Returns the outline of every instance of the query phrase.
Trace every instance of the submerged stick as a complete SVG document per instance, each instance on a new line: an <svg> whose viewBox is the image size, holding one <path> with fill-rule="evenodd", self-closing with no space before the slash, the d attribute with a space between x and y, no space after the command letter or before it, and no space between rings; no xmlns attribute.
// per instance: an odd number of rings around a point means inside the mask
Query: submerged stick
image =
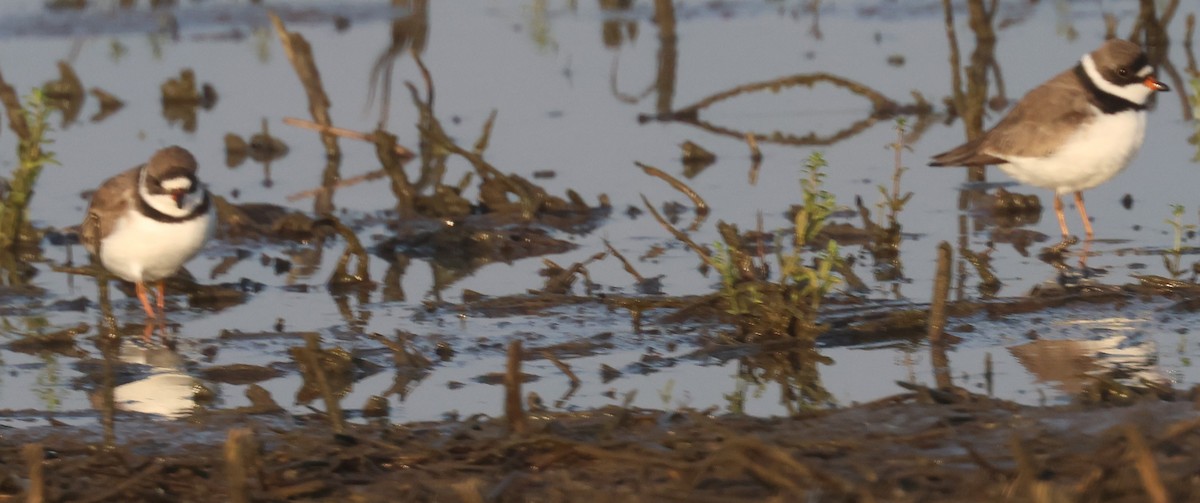
<svg viewBox="0 0 1200 503"><path fill-rule="evenodd" d="M318 335L314 333L306 333L304 337L306 342L306 348L300 352L304 357L317 383L319 390L326 405L326 413L329 418L330 424L335 434L341 434L345 432L344 420L339 401L334 393L326 375L320 364L320 354L321 350Z"/></svg>
<svg viewBox="0 0 1200 503"><path fill-rule="evenodd" d="M943 241L939 244L938 249L937 271L935 276L934 289L927 328L927 336L931 344L937 344L942 342L947 316L946 308L947 306L951 275L952 248L948 242Z"/></svg>
<svg viewBox="0 0 1200 503"><path fill-rule="evenodd" d="M523 435L528 431L528 425L521 397L522 378L521 373L522 351L522 341L514 340L509 345L506 370L504 381L505 389L505 414L510 434Z"/></svg>

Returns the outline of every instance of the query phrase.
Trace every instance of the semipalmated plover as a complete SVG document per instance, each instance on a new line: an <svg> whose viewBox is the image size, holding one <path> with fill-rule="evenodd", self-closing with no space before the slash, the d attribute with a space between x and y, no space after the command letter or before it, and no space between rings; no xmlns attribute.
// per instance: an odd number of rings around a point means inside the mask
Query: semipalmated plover
<svg viewBox="0 0 1200 503"><path fill-rule="evenodd" d="M149 318L158 318L147 297L146 282L156 282L158 314L164 311L165 280L197 254L213 232L216 220L213 203L205 187L196 177L197 162L190 152L178 145L158 150L147 163L130 169L106 180L93 195L81 231L83 243L89 252L98 258L101 265L116 277L135 283L136 294Z"/></svg>
<svg viewBox="0 0 1200 503"><path fill-rule="evenodd" d="M1064 239L1070 238L1060 196L1072 191L1089 240L1093 234L1081 192L1105 182L1124 169L1143 142L1146 120L1146 103L1155 91L1168 91L1169 87L1157 79L1147 57L1139 46L1129 41L1114 39L1106 42L1096 50L1083 56L1076 66L1055 76L1026 94L1005 117L989 130L973 140L951 150L934 156L930 166L962 166L995 165L1022 183L1055 190L1054 206Z"/></svg>

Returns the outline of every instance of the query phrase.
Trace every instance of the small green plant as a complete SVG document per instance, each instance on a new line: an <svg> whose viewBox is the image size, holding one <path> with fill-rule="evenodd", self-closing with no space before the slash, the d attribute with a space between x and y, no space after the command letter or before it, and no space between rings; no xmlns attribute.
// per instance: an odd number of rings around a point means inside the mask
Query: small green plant
<svg viewBox="0 0 1200 503"><path fill-rule="evenodd" d="M837 243L821 234L837 207L834 195L823 189L825 158L815 151L804 164L801 180L802 203L795 207L790 232L774 237L775 275L767 262L766 232L743 235L736 226L720 221L717 226L721 239L710 248L698 245L663 219L647 200L646 207L664 227L690 248L720 275L720 289L712 297L730 318L735 331L725 337L736 344L766 341L786 341L787 349L746 356L739 360L738 377L762 393L765 383L777 383L782 403L795 413L833 403L831 396L820 383L819 365L832 363L819 352L815 341L825 328L817 322L820 307L827 296L842 280L836 272L844 267ZM744 410L747 389L741 387L726 397L731 411Z"/></svg>
<svg viewBox="0 0 1200 503"><path fill-rule="evenodd" d="M805 176L800 180L804 204L798 210L794 219L796 227L795 232L798 246L802 246L806 243L811 243L825 226L828 218L836 210L836 201L835 196L822 188L823 179L827 176L820 171L828 165L821 152L812 152L806 162L804 168Z"/></svg>
<svg viewBox="0 0 1200 503"><path fill-rule="evenodd" d="M895 128L897 135L896 141L886 145L893 151L894 159L892 186L890 190L883 185L877 186L884 199L879 206L886 211L889 223L894 223L897 215L911 198L914 193L910 192L900 195L900 182L902 174L909 169L902 165L902 156L904 151L911 151L911 147L905 142L905 135L907 131L907 122L905 118L900 117L895 120ZM886 225L881 222L881 226Z"/></svg>
<svg viewBox="0 0 1200 503"><path fill-rule="evenodd" d="M712 261L721 278L721 294L726 312L736 317L737 339L743 341L780 337L798 337L813 341L820 331L816 319L822 301L841 281L834 271L842 261L836 241L828 240L821 246L821 233L836 208L835 196L822 188L824 174L820 171L828 164L820 153L814 152L804 165L804 175L801 180L802 202L795 210L790 249L780 239L774 244L778 275L772 282L764 257L752 255L753 250L764 248L748 245L735 226L722 222L717 225L724 241L715 243Z"/></svg>
<svg viewBox="0 0 1200 503"><path fill-rule="evenodd" d="M1185 234L1196 230L1198 225L1192 224L1183 224L1183 217L1186 211L1185 206L1178 204L1171 204L1171 209L1172 217L1163 221L1172 228L1174 237L1172 246L1163 257L1164 266L1173 278L1177 278L1183 275L1184 271L1181 269L1180 264L1183 252L1183 241Z"/></svg>
<svg viewBox="0 0 1200 503"><path fill-rule="evenodd" d="M0 250L12 250L28 237L28 221L27 214L37 180L43 167L48 164L57 164L53 153L43 148L53 142L46 135L53 130L47 119L51 110L41 89L35 89L24 99L24 105L17 110L9 109L10 120L18 136L17 152L20 164L13 173L10 182L10 190L0 204ZM14 97L4 99L6 106L13 106Z"/></svg>
<svg viewBox="0 0 1200 503"><path fill-rule="evenodd" d="M829 218L836 209L836 197L822 188L822 181L826 175L820 171L828 165L823 156L818 152L812 152L804 167L806 175L801 181L804 203L793 219L795 229L793 234L794 248L787 254L783 254L783 247L776 247L781 276L798 289L794 301L805 300L812 310L814 317L822 301L842 280L832 272L842 262L837 242L829 238L823 251L817 254L814 267L804 264L805 251L816 242L820 232L826 227Z"/></svg>
<svg viewBox="0 0 1200 503"><path fill-rule="evenodd" d="M1184 234L1190 231L1193 231L1198 227L1194 224L1183 224L1182 218L1186 211L1185 206L1178 204L1172 204L1171 207L1172 218L1164 221L1174 230L1173 252L1182 250L1182 242Z"/></svg>

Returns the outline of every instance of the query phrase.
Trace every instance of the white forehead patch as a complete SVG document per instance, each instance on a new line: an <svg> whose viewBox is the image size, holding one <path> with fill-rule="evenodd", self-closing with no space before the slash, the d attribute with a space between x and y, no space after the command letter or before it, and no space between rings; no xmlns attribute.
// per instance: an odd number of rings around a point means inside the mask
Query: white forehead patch
<svg viewBox="0 0 1200 503"><path fill-rule="evenodd" d="M1147 65L1142 68L1137 72L1137 76L1141 77L1145 77L1151 74L1153 70L1152 66Z"/></svg>
<svg viewBox="0 0 1200 503"><path fill-rule="evenodd" d="M181 177L161 181L162 188L169 191L180 190L185 190L190 189L192 182L187 178Z"/></svg>

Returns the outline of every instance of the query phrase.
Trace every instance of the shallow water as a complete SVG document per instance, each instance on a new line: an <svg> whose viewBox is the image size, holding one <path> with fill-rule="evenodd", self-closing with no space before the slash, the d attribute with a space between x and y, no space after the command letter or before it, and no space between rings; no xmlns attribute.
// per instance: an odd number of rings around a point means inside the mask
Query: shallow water
<svg viewBox="0 0 1200 503"><path fill-rule="evenodd" d="M724 89L795 73L830 72L868 85L901 103L917 90L940 111L950 90L949 51L939 2L822 1L817 16L802 2L683 3L675 6L675 45L664 44L651 2L637 2L627 11L602 11L595 2L544 1L495 4L444 1L428 6L421 56L434 78L438 115L461 144L473 143L491 111L499 112L486 156L497 168L526 176L553 169L555 178L535 180L556 195L575 188L589 203L607 193L615 210L596 232L566 238L579 248L551 258L561 265L581 261L601 250L604 238L632 259L665 245L664 255L634 262L644 276L662 275L665 293L679 295L712 292L718 278L697 273L698 259L650 218L625 215L645 195L656 204L687 199L634 166L638 161L682 176L679 143L692 140L718 155L718 161L686 181L713 209L693 239L713 243L717 219L753 229L760 214L767 229L786 227L785 210L799 201L800 166L815 149L830 162L825 186L847 208L860 196L878 219L879 186L892 182L894 122L882 119L838 143L813 147L761 143L764 157L756 184L749 183L749 149L741 138L718 135L678 122L637 122L638 115L679 107ZM287 197L319 185L325 158L316 134L281 124L283 116L307 117L303 91L259 8L228 1L184 2L177 9L120 11L114 2L97 2L84 12L47 11L33 0L0 6L0 72L22 92L57 77L56 60L68 60L87 87L98 86L126 101L123 109L99 122L88 121L98 104L89 96L78 122L58 126L52 147L61 165L44 170L30 215L42 227L62 228L78 223L86 205L82 193L164 145L183 144L197 156L210 189L237 202L268 202L311 213L312 200ZM220 330L267 331L281 318L289 331L317 331L328 344L367 352L384 370L357 382L342 406L352 410L392 385L393 376L376 343L355 333L412 331L417 349L430 353L436 341L449 341L460 353L391 401L394 421L434 419L448 412L500 414L501 388L471 379L503 368L502 343L518 336L539 347L611 331L616 348L567 361L586 382L564 401L568 380L546 360L531 361L524 370L541 378L527 386L553 407L569 409L624 402L627 391L638 390L632 403L653 408L731 406L728 396L741 386L735 364L688 358L695 333L661 337L636 333L626 315L597 307L561 307L550 316L491 318L447 312L425 313L421 302L436 296L455 303L466 289L499 296L541 287L539 258L487 265L437 293L432 269L415 260L402 279L406 300L388 300L378 290L341 308L323 286L343 244L327 246L311 274L276 274L256 257L287 257L297 246L217 242L188 267L205 282L250 279L267 285L246 303L219 311L190 309L174 298L182 375L213 364L282 365L300 339L218 340ZM1131 365L1183 387L1200 382L1190 360L1200 348L1186 337L1191 315L1164 312L1165 302L1152 301L1123 306L1073 307L995 320L954 320L974 327L951 352L951 368L964 385L984 387L983 360L992 355L992 394L1025 403L1054 403L1068 399L1075 377L1045 371L1036 354L1065 353L1100 366ZM1131 274L1168 274L1158 253L1174 245L1170 204L1184 204L1183 224L1197 224L1195 122L1184 99L1195 99L1200 80L1186 71L1183 18L1195 7L1184 5L1167 28L1171 41L1168 57L1182 76L1154 105L1143 150L1124 174L1086 194L1098 236L1087 265L1107 272L1099 282L1127 283ZM966 178L962 170L925 168L926 159L963 141L962 125L936 115L905 156L901 189L915 194L902 212L901 281L875 281L869 253L851 245L871 299L923 303L931 296L936 244L947 240L981 252L993 238L979 215L957 209ZM391 18L406 19L407 11L378 2L272 2L313 48L339 127L370 132L380 120L380 99L370 102L371 69L390 41ZM1010 100L1069 65L1104 39L1104 14L1114 14L1126 34L1138 8L1134 2L1002 2L996 55ZM703 119L735 129L828 136L870 115L867 101L827 85L746 96L703 111ZM8 409L90 420L91 401L74 356L23 354L0 348L0 399ZM917 343L896 343L822 349L835 363L820 367L821 382L839 404L871 400L897 392L893 380L933 382L927 349ZM198 112L195 132L162 118L158 85L187 67L217 89L217 106ZM1002 297L1017 297L1058 274L1056 268L1000 242L991 257ZM221 137L257 133L263 118L292 151L266 168L252 162L226 169ZM415 149L415 113L403 81L422 82L410 55L396 58L387 123L403 144ZM350 218L380 214L395 204L383 179L340 189L333 203ZM38 309L6 317L8 338L32 325L58 328L98 321L93 303L83 312ZM44 263L33 283L48 292L36 304L96 295L94 281L51 271ZM378 166L371 145L343 140L343 178L370 172ZM613 259L588 266L591 278L605 288L633 294L633 281ZM749 390L745 411L765 415L784 413L775 390ZM288 408L300 377L294 371L261 384ZM955 298L979 298L977 275L966 265L956 268ZM676 362L644 376L630 369L650 348ZM244 405L240 386L214 384L217 408ZM237 247L253 255L214 280L208 273ZM141 322L137 301L116 294L119 320ZM1027 346L1030 329L1044 339L1080 342L1039 352ZM14 134L0 134L0 166L15 165ZM1048 209L1030 229L1056 239L1058 226ZM973 47L962 8L955 19L964 58ZM607 384L597 378L601 363L625 372ZM367 244L386 234L383 226L369 226L359 234ZM45 245L48 260L66 263L67 249ZM1037 195L1049 206L1046 191L1007 184L1008 189ZM388 264L372 256L370 270L379 278ZM206 345L219 348L212 360L200 356ZM1068 208L1068 223L1079 231L1078 217ZM334 26L339 14L350 22L343 31ZM988 180L1011 182L994 170ZM16 420L43 415L14 412Z"/></svg>

